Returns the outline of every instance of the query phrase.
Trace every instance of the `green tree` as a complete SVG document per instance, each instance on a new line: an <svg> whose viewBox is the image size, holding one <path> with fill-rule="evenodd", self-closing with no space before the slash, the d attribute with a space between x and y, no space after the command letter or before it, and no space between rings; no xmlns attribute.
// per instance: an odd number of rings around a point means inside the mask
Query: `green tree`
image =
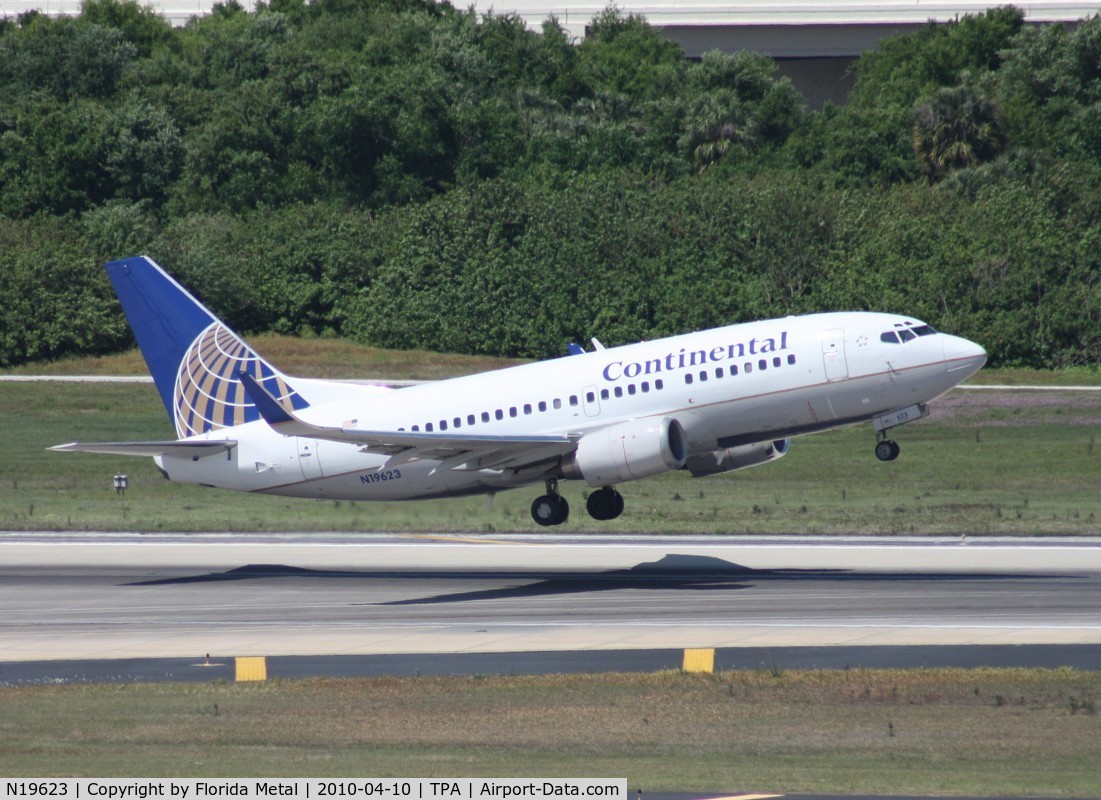
<svg viewBox="0 0 1101 800"><path fill-rule="evenodd" d="M112 137L112 114L100 104L90 100L62 102L42 93L32 95L7 112L8 128L0 137L0 213L13 217L22 217L43 211L56 214L78 211L96 205L113 196L114 186L107 169L106 152Z"/></svg>
<svg viewBox="0 0 1101 800"><path fill-rule="evenodd" d="M0 324L0 365L53 360L64 357L109 352L125 346L130 340L129 332L101 263L90 257L71 219L56 217L39 217L32 220L0 220Z"/></svg>
<svg viewBox="0 0 1101 800"><path fill-rule="evenodd" d="M734 146L745 152L753 150L758 142L751 112L732 90L720 90L695 98L685 117L685 131L682 137L682 146L690 156L697 172L702 173L726 154Z"/></svg>
<svg viewBox="0 0 1101 800"><path fill-rule="evenodd" d="M758 54L743 52L732 54L709 50L698 63L688 66L685 81L686 103L679 144L690 156L697 171L703 172L733 148L747 154L764 145L782 146L793 130L803 122L803 101L788 79L776 77L776 65L772 60Z"/></svg>
<svg viewBox="0 0 1101 800"><path fill-rule="evenodd" d="M118 30L89 22L81 18L63 17L53 18L37 14L26 24L0 35L0 100L7 97L9 102L22 95L43 89L61 100L80 98L107 98L114 94L125 71L135 59L137 50Z"/></svg>
<svg viewBox="0 0 1101 800"><path fill-rule="evenodd" d="M757 137L763 142L782 144L790 133L803 122L804 101L787 77L779 77L774 60L760 54L744 51L728 54L715 50L704 53L699 62L687 65L686 92L697 95L722 91L733 92L737 100L752 111L753 124Z"/></svg>
<svg viewBox="0 0 1101 800"><path fill-rule="evenodd" d="M1005 110L1006 123L1014 141L1025 146L1046 149L1058 155L1086 159L1101 163L1101 148L1096 129L1101 91L1101 15L1081 21L1072 31L1060 25L1032 27L1022 30L1004 53L1001 68L987 80L991 92Z"/></svg>
<svg viewBox="0 0 1101 800"><path fill-rule="evenodd" d="M869 109L854 105L839 107L828 104L822 111L812 115L807 123L794 131L783 150L794 167L818 170L831 181L844 186L880 185L885 186L908 181L919 174L919 164L914 154L912 136L913 116L911 110L895 108Z"/></svg>
<svg viewBox="0 0 1101 800"><path fill-rule="evenodd" d="M1006 143L1006 133L999 109L991 100L980 96L967 87L952 87L939 90L932 99L915 110L913 141L915 151L924 165L928 175L935 179L955 169L973 166L992 159L1002 152Z"/></svg>
<svg viewBox="0 0 1101 800"><path fill-rule="evenodd" d="M868 108L890 106L908 108L942 88L958 85L968 73L974 74L997 69L1001 63L1003 50L1009 47L1014 37L1023 27L1024 12L1011 6L1002 6L977 15L966 15L956 22L927 25L917 32L893 37L883 42L875 49L863 54L855 65L855 83L849 99L853 104Z"/></svg>
<svg viewBox="0 0 1101 800"><path fill-rule="evenodd" d="M605 91L627 95L637 101L655 100L680 85L685 67L684 55L679 45L663 38L659 31L649 26L643 17L632 14L625 15L610 7L592 19L586 38L578 47L580 76L591 92Z"/></svg>
<svg viewBox="0 0 1101 800"><path fill-rule="evenodd" d="M134 200L148 200L156 206L163 204L173 183L180 173L184 156L184 145L179 131L165 110L140 101L131 101L117 110L109 124L111 133L105 147L105 167L114 189L112 196Z"/></svg>
<svg viewBox="0 0 1101 800"><path fill-rule="evenodd" d="M135 48L136 55L140 58L149 58L157 48L171 45L174 39L171 27L167 21L155 11L153 7L140 5L136 0L83 0L81 7L81 19L89 23L119 31L124 39Z"/></svg>

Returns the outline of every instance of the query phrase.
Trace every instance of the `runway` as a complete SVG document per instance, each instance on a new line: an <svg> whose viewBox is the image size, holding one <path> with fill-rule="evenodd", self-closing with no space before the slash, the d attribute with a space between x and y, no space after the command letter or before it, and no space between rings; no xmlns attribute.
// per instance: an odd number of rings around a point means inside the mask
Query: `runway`
<svg viewBox="0 0 1101 800"><path fill-rule="evenodd" d="M178 658L202 661L200 657L437 654L676 650L683 647L734 648L1075 645L1090 656L1101 642L1101 539L719 538L715 537L405 536L384 534L186 535L0 533L0 662L26 661Z"/></svg>

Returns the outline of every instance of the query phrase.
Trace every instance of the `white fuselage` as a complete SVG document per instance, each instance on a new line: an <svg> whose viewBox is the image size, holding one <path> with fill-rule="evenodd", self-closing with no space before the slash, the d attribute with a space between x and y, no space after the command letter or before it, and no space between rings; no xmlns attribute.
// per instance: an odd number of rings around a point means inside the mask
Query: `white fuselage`
<svg viewBox="0 0 1101 800"><path fill-rule="evenodd" d="M306 422L366 429L489 435L584 434L633 419L672 417L684 428L691 455L800 435L866 421L938 397L980 368L987 358L984 350L967 340L941 333L885 342L884 335L914 324L902 316L882 313L846 312L793 317L729 326L402 389L312 404L299 414ZM157 463L172 480L231 489L305 497L356 500L396 500L476 493L536 483L548 476L545 464L527 471L450 469L429 458L396 464L388 456L362 452L357 444L281 435L262 420L193 437L197 439L233 439L239 443L226 454L196 459L158 456Z"/></svg>

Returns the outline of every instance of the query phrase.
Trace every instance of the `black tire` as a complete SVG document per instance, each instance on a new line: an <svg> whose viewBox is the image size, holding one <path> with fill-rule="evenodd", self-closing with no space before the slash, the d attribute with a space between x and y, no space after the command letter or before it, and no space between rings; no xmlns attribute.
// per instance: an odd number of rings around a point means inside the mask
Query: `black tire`
<svg viewBox="0 0 1101 800"><path fill-rule="evenodd" d="M544 495L535 499L531 506L531 514L534 521L543 526L553 526L565 522L569 514L569 506L565 499L559 496Z"/></svg>
<svg viewBox="0 0 1101 800"><path fill-rule="evenodd" d="M543 526L549 526L555 524L554 519L556 515L556 505L553 497L547 495L538 497L534 500L531 506L531 515L535 522Z"/></svg>
<svg viewBox="0 0 1101 800"><path fill-rule="evenodd" d="M624 500L618 491L611 487L604 487L589 495L587 502L587 510L592 518L601 521L612 520L619 516L624 508Z"/></svg>
<svg viewBox="0 0 1101 800"><path fill-rule="evenodd" d="M887 462L895 460L898 456L900 451L899 445L893 441L889 440L884 440L877 443L875 450L875 455L880 461Z"/></svg>

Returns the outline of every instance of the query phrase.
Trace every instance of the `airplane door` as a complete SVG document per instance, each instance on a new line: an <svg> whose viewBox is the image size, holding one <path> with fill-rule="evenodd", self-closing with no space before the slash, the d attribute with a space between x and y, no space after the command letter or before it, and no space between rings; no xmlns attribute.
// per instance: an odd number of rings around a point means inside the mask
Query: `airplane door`
<svg viewBox="0 0 1101 800"><path fill-rule="evenodd" d="M583 405L586 416L593 417L598 416L600 412L599 399L599 393L597 387L593 386L586 386L583 391Z"/></svg>
<svg viewBox="0 0 1101 800"><path fill-rule="evenodd" d="M318 450L319 441L311 438L298 437L296 441L299 455L299 462L305 481L323 477Z"/></svg>
<svg viewBox="0 0 1101 800"><path fill-rule="evenodd" d="M843 329L835 329L824 332L822 336L822 343L823 357L826 379L829 382L844 380L848 378L848 366L845 352L844 333Z"/></svg>

